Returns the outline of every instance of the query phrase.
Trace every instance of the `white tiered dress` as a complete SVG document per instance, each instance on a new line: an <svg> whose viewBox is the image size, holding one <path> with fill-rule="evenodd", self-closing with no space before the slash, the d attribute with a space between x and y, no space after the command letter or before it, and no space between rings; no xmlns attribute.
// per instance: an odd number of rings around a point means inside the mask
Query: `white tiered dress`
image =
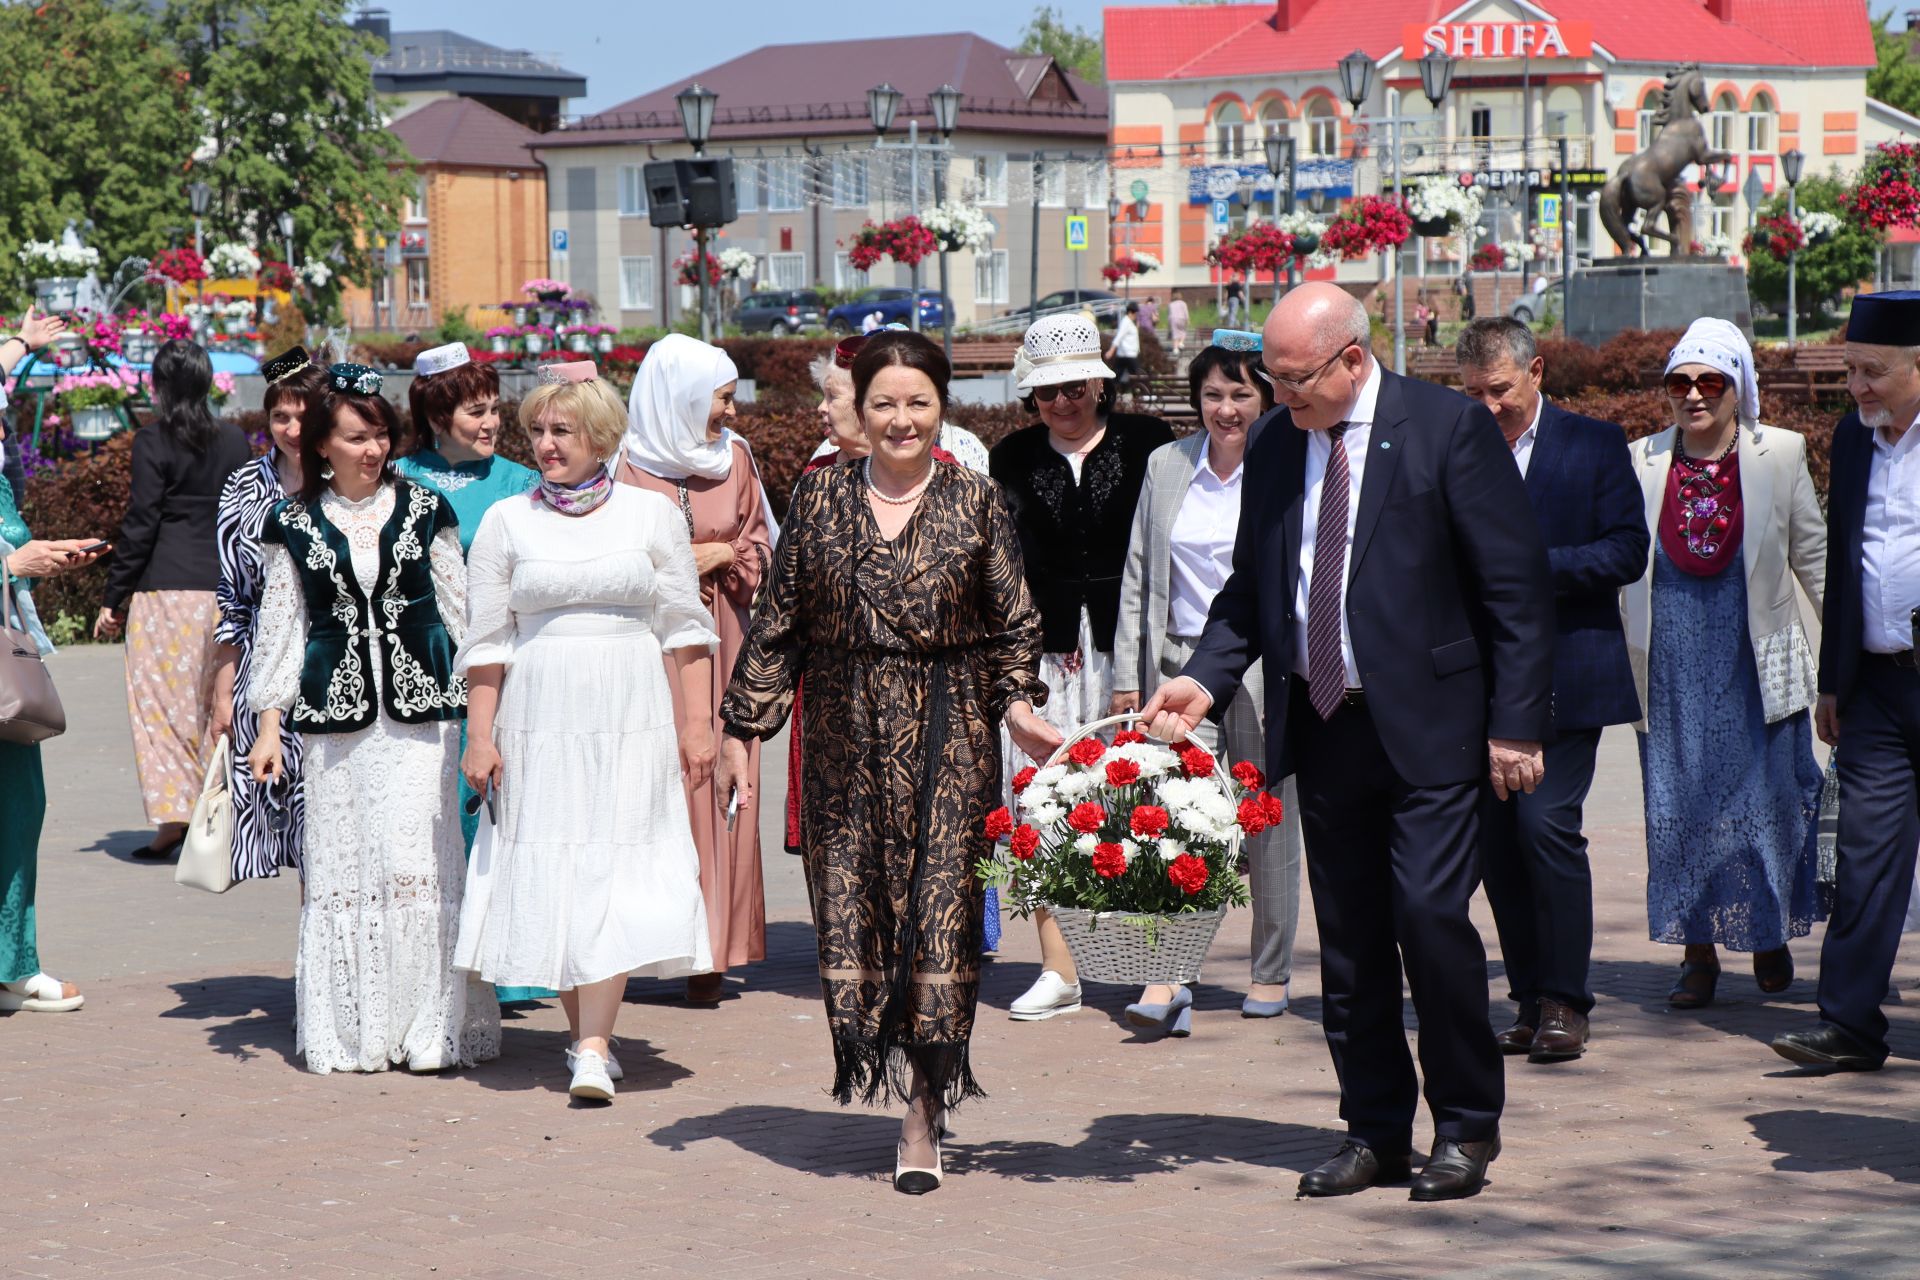
<svg viewBox="0 0 1920 1280"><path fill-rule="evenodd" d="M504 765L493 824L482 820L470 862L455 964L497 984L566 990L626 974L670 978L713 969L698 860L687 815L664 651L718 644L710 616L702 604L685 517L662 495L618 483L604 504L584 516L561 515L534 495L504 499L486 513L468 556L470 624L455 669L507 665L493 736Z"/></svg>
<svg viewBox="0 0 1920 1280"><path fill-rule="evenodd" d="M400 1063L416 1071L468 1065L499 1056L500 1015L493 991L451 966L464 874L463 842L455 808L458 719L402 725L382 710L370 727L349 733L304 733L305 876L296 970L296 1046L311 1071L379 1071ZM307 614L293 559L285 545L269 544L248 699L256 711L295 706L307 641ZM355 579L371 599L379 586L379 534L394 510L395 489L387 483L358 504L323 492L318 509L348 540ZM435 537L428 553L439 611L456 645L465 629L465 569L455 529ZM369 699L380 706L385 674L380 644L373 644Z"/></svg>

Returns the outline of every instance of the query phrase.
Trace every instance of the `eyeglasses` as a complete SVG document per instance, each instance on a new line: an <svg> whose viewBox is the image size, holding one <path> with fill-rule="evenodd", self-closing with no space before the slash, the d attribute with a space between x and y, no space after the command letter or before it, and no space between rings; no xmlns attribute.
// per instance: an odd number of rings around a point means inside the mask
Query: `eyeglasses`
<svg viewBox="0 0 1920 1280"><path fill-rule="evenodd" d="M1348 349L1357 344L1349 343L1339 349L1309 372L1296 378L1277 375L1270 372L1263 365L1256 368L1257 375L1272 385L1296 393L1302 391L1312 383Z"/></svg>
<svg viewBox="0 0 1920 1280"><path fill-rule="evenodd" d="M1032 393L1037 402L1050 403L1057 397L1062 397L1072 402L1078 402L1086 396L1089 389L1087 383L1083 381L1069 384L1057 384L1035 388Z"/></svg>
<svg viewBox="0 0 1920 1280"><path fill-rule="evenodd" d="M1675 399L1685 399L1696 387L1704 400L1716 400L1725 395L1730 387L1730 380L1725 374L1715 371L1707 371L1691 377L1676 371L1665 375L1663 385L1668 396Z"/></svg>

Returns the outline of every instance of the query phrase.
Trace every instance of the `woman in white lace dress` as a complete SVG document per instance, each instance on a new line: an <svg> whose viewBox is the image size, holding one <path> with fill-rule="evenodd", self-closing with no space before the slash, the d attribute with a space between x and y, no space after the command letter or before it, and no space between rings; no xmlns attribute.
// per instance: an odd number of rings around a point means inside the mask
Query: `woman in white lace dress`
<svg viewBox="0 0 1920 1280"><path fill-rule="evenodd" d="M392 477L387 466L400 424L372 369L334 364L322 399L308 408L301 430L302 484L264 523L266 573L248 693L260 727L249 761L257 781L274 782L284 770L280 728L283 715L304 736L305 878L296 969L296 1046L311 1071L379 1071L400 1063L417 1073L467 1065L499 1055L499 1013L493 991L451 967L465 868L459 822L448 799L454 792L455 746L467 692L452 663L465 616L465 571L452 510L435 491Z"/></svg>
<svg viewBox="0 0 1920 1280"><path fill-rule="evenodd" d="M628 428L627 409L587 361L561 368L520 407L542 477L538 489L494 504L482 519L469 559L470 629L455 664L473 685L463 774L476 792L493 795L493 819L482 823L473 852L454 963L496 984L557 989L569 1018L572 1096L610 1102L619 1073L609 1043L629 974L668 978L709 971L714 963L681 772L699 786L710 777L714 756L711 651L718 641L700 587L685 518L666 497L614 481L607 467ZM669 669L680 685L680 722L666 677Z"/></svg>

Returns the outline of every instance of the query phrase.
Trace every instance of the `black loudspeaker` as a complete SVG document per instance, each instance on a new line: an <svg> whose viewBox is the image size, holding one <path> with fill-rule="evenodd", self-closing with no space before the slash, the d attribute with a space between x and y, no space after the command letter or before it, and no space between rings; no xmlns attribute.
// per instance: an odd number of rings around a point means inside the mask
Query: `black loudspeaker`
<svg viewBox="0 0 1920 1280"><path fill-rule="evenodd" d="M732 158L696 158L648 162L643 169L643 179L648 195L650 225L663 227L691 226L709 228L724 226L738 218L734 170Z"/></svg>

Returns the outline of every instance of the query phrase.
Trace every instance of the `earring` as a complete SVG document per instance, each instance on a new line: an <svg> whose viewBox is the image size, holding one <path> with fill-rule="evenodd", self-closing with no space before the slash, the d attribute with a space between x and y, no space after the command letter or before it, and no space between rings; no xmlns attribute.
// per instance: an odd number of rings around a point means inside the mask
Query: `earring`
<svg viewBox="0 0 1920 1280"><path fill-rule="evenodd" d="M322 481L331 481L334 477L334 472L330 464L323 464L320 474Z"/></svg>

